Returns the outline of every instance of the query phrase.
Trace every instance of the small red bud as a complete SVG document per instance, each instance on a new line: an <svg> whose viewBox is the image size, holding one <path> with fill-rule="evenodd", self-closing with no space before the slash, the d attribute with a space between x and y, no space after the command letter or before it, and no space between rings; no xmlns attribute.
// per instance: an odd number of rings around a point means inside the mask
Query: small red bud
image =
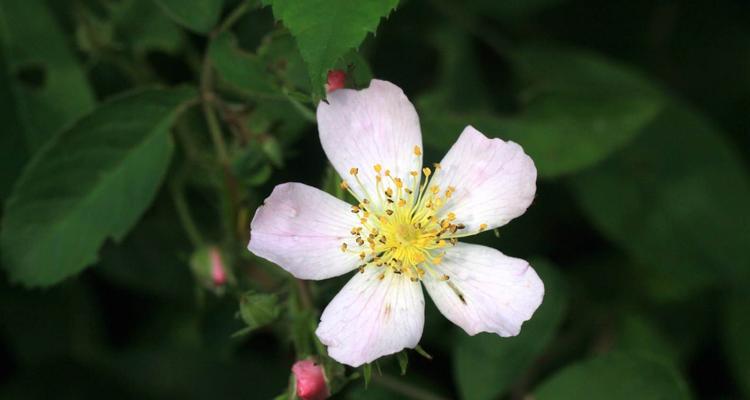
<svg viewBox="0 0 750 400"><path fill-rule="evenodd" d="M345 87L346 81L346 73L341 70L329 70L327 77L327 82L325 86L327 93L330 93L334 91Z"/></svg>
<svg viewBox="0 0 750 400"><path fill-rule="evenodd" d="M292 367L292 371L295 376L296 384L296 392L298 397L303 400L323 400L329 397L329 390L325 378L323 369L321 365L317 364L311 359L297 361Z"/></svg>
<svg viewBox="0 0 750 400"><path fill-rule="evenodd" d="M212 247L210 251L211 267L211 277L212 281L215 286L220 287L224 285L227 281L227 277L225 267L221 255L217 247Z"/></svg>

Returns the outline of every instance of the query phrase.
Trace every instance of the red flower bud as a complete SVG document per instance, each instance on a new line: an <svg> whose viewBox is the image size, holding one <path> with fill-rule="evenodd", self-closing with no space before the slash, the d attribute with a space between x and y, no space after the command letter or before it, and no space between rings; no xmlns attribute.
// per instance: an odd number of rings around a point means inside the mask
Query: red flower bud
<svg viewBox="0 0 750 400"><path fill-rule="evenodd" d="M309 359L297 361L292 367L292 371L295 376L296 384L296 392L298 397L303 400L324 400L330 395L322 366Z"/></svg>
<svg viewBox="0 0 750 400"><path fill-rule="evenodd" d="M327 93L330 93L334 91L345 87L346 79L346 73L341 70L329 70L327 77L327 82L325 86Z"/></svg>
<svg viewBox="0 0 750 400"><path fill-rule="evenodd" d="M214 285L218 287L223 286L227 281L227 276L224 264L221 255L217 247L212 247L210 251L211 267L211 278Z"/></svg>

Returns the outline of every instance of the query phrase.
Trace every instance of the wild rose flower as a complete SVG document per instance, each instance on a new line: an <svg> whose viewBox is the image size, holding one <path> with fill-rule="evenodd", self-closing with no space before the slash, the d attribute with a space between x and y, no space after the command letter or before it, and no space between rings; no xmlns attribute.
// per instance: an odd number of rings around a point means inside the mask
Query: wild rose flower
<svg viewBox="0 0 750 400"><path fill-rule="evenodd" d="M298 361L292 366L292 371L295 377L296 387L296 393L299 398L303 400L323 400L329 397L329 391L322 366L309 359Z"/></svg>
<svg viewBox="0 0 750 400"><path fill-rule="evenodd" d="M316 334L335 360L354 367L419 344L424 322L423 284L443 315L472 335L488 331L505 337L519 334L522 323L530 318L540 304L545 290L542 281L526 261L507 256L492 248L457 242L460 238L498 227L523 214L535 197L537 168L517 143L488 138L468 125L440 163L422 169L422 143L418 114L401 89L389 82L373 80L366 90L341 89L329 94L327 102L319 103L317 117L322 147L333 166L344 179L342 184L359 202L352 206L316 188L299 183L279 184L252 218L250 251L277 264L299 279L320 280L359 270L324 310Z"/></svg>

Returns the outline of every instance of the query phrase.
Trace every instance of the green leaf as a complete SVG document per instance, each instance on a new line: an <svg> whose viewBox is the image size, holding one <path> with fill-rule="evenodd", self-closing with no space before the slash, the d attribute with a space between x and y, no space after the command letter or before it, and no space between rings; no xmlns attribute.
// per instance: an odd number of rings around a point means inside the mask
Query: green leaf
<svg viewBox="0 0 750 400"><path fill-rule="evenodd" d="M473 337L463 334L457 340L453 367L461 398L470 400L493 399L506 392L532 365L554 336L566 312L568 301L568 292L562 277L551 264L540 260L531 262L545 284L545 296L542 304L530 321L526 322L522 328L520 335L510 338L501 338L496 335L484 333Z"/></svg>
<svg viewBox="0 0 750 400"><path fill-rule="evenodd" d="M750 304L750 296L744 286L736 289L727 302L724 314L724 350L736 382L746 396L750 396L750 342L747 341L750 336L750 313L748 313L748 304Z"/></svg>
<svg viewBox="0 0 750 400"><path fill-rule="evenodd" d="M226 32L213 39L208 50L211 61L216 69L218 74L224 81L243 93L253 96L272 96L277 97L281 95L281 91L273 84L273 76L267 71L266 67L260 58L252 54L243 51L238 47L234 38L230 33Z"/></svg>
<svg viewBox="0 0 750 400"><path fill-rule="evenodd" d="M648 400L652 399L657 400L667 399L676 400L691 398L685 382L678 372L668 365L644 356L638 356L615 352L577 363L567 367L540 385L534 393L535 398L541 400L590 399L630 400L635 399Z"/></svg>
<svg viewBox="0 0 750 400"><path fill-rule="evenodd" d="M499 137L519 142L534 160L541 176L551 178L570 173L589 167L601 161L633 139L658 113L662 107L662 96L643 78L634 71L590 53L580 51L527 47L512 53L514 67L529 85L522 95L521 113L510 117L501 117L487 113L469 114L446 113L439 109L424 109L422 115L426 143L444 150L452 144L466 125L472 125L490 137Z"/></svg>
<svg viewBox="0 0 750 400"><path fill-rule="evenodd" d="M598 167L571 179L572 189L583 211L603 234L626 251L642 266L640 270L651 293L663 299L676 299L722 280L745 278L750 270L750 254L747 250L747 239L750 235L750 181L739 157L719 132L697 113L681 104L670 104L632 145Z"/></svg>
<svg viewBox="0 0 750 400"><path fill-rule="evenodd" d="M204 0L194 1L174 0L153 0L158 4L167 15L178 23L198 33L208 33L216 24L220 16L223 6L223 0Z"/></svg>
<svg viewBox="0 0 750 400"><path fill-rule="evenodd" d="M641 353L646 355L657 356L667 362L671 362L674 366L679 364L679 354L675 345L650 319L641 315L627 313L623 316L617 329L617 341L614 348L617 350L630 353Z"/></svg>
<svg viewBox="0 0 750 400"><path fill-rule="evenodd" d="M196 93L191 88L168 90L151 90L120 97L104 104L59 135L40 150L25 168L6 204L4 221L0 235L3 263L13 281L30 286L49 286L79 272L96 261L98 248L109 237L119 241L132 227L151 202L168 167L172 151L172 143L168 131L180 105Z"/></svg>
<svg viewBox="0 0 750 400"><path fill-rule="evenodd" d="M350 50L359 46L369 32L374 32L382 17L386 16L398 5L398 0L362 0L358 1L342 0L308 0L304 1L288 0L264 0L264 4L271 5L276 19L282 21L295 38L301 54L307 66L313 93L318 96L322 97L327 72Z"/></svg>
<svg viewBox="0 0 750 400"><path fill-rule="evenodd" d="M272 294L267 294L248 292L241 296L240 301L240 315L242 319L248 326L252 330L266 325L276 319L280 313L280 309L277 296Z"/></svg>
<svg viewBox="0 0 750 400"><path fill-rule="evenodd" d="M64 33L42 0L17 1L13 0L0 0L0 117L3 121L5 131L0 139L0 199L5 197L24 163L40 146L64 127L90 110L94 104L93 93L77 60L66 42Z"/></svg>
<svg viewBox="0 0 750 400"><path fill-rule="evenodd" d="M152 0L128 0L108 4L113 25L117 35L118 43L121 42L130 48L137 55L144 56L150 51L156 50L171 53L177 53L183 41L182 29L166 16Z"/></svg>

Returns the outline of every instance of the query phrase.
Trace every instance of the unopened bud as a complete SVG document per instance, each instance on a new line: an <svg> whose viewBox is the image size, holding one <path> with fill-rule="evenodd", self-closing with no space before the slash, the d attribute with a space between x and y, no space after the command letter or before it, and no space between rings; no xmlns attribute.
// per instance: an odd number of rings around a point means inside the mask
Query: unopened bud
<svg viewBox="0 0 750 400"><path fill-rule="evenodd" d="M223 294L228 285L233 285L235 281L226 259L219 248L215 246L198 248L193 254L190 261L191 268L196 279L203 287L219 295Z"/></svg>
<svg viewBox="0 0 750 400"><path fill-rule="evenodd" d="M226 284L227 280L226 268L223 262L221 254L216 246L210 249L211 269L211 278L213 283L215 287L220 287Z"/></svg>
<svg viewBox="0 0 750 400"><path fill-rule="evenodd" d="M327 94L334 91L345 87L346 79L346 73L341 70L329 70L327 77L327 82L325 86Z"/></svg>
<svg viewBox="0 0 750 400"><path fill-rule="evenodd" d="M327 383L325 377L323 367L310 359L297 361L293 366L292 371L295 377L296 385L296 393L299 398L303 400L321 400L326 399L330 395Z"/></svg>

